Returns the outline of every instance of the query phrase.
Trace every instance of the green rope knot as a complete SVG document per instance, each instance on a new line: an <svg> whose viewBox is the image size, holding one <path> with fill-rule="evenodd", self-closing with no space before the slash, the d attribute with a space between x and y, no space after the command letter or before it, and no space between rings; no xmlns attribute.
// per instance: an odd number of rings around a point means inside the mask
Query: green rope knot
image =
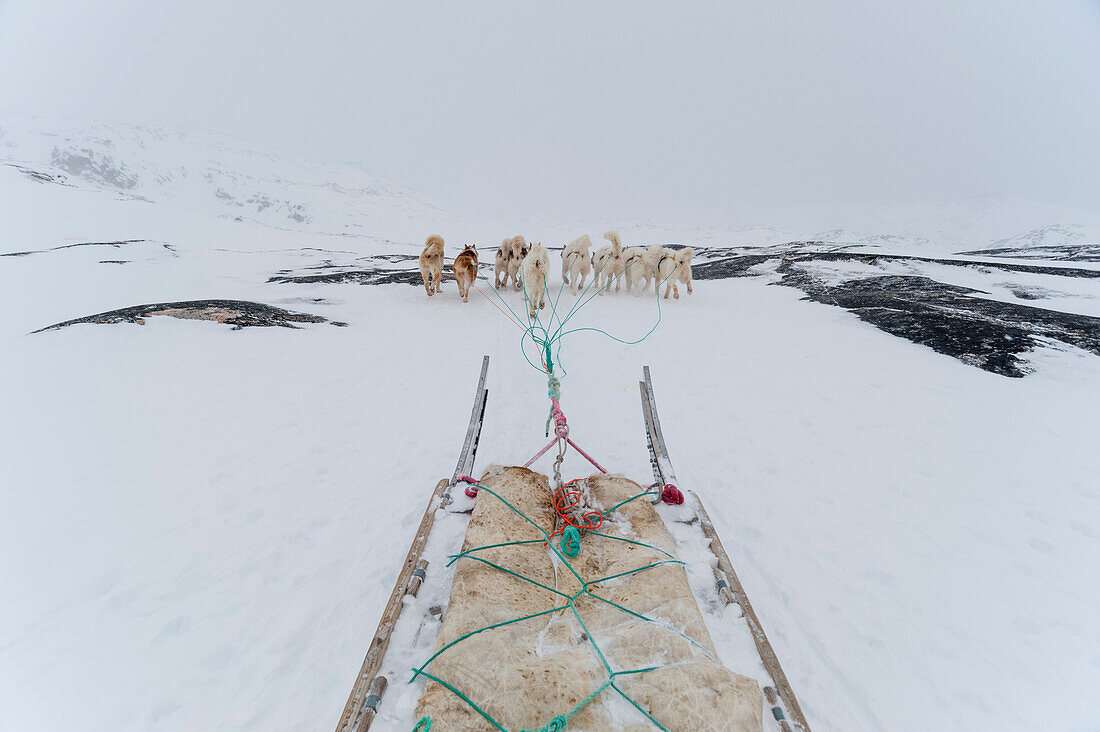
<svg viewBox="0 0 1100 732"><path fill-rule="evenodd" d="M552 374L548 374L548 395L551 400L560 400L560 380ZM553 417L553 405L552 403L545 424L545 436L549 436L550 426Z"/></svg>
<svg viewBox="0 0 1100 732"><path fill-rule="evenodd" d="M580 549L580 535L577 528L570 525L564 531L560 543L560 547L563 554L570 558L578 556Z"/></svg>
<svg viewBox="0 0 1100 732"><path fill-rule="evenodd" d="M529 731L525 730L521 732L561 732L566 729L568 721L566 717L561 715L557 715L545 726L536 731Z"/></svg>
<svg viewBox="0 0 1100 732"><path fill-rule="evenodd" d="M413 728L412 732L427 732L431 729L432 723L430 717L426 716L419 720Z"/></svg>
<svg viewBox="0 0 1100 732"><path fill-rule="evenodd" d="M560 380L552 374L548 374L548 396L551 398L560 400Z"/></svg>

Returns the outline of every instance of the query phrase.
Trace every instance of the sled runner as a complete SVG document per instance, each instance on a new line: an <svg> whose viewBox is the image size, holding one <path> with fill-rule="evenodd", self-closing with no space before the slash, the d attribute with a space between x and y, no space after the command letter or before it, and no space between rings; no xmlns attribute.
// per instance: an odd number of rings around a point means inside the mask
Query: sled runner
<svg viewBox="0 0 1100 732"><path fill-rule="evenodd" d="M714 569L715 590L726 604L738 604L752 635L758 652L775 685L763 687L765 697L771 706L772 713L782 730L810 730L800 707L772 647L720 540L708 513L699 498L693 491L688 492L695 500L696 519L719 563ZM676 485L676 478L661 429L649 367L644 366L644 380L639 382L641 401L649 451L655 480L662 486Z"/></svg>
<svg viewBox="0 0 1100 732"><path fill-rule="evenodd" d="M605 471L566 484L522 467L491 468L479 481L471 477L487 398L485 356L466 435L454 475L437 483L338 725L337 732L366 732L376 720L388 729L499 729L503 731L638 728L638 722L655 729L718 728L810 731L805 718L705 509L693 491L680 492L662 432L648 366L639 385L649 454L656 482L647 488ZM736 604L732 611L710 610L711 623L734 624L753 639L761 664L751 669L724 669L703 623L702 608L718 608ZM587 506L598 506L577 524L561 506L562 497L582 494ZM714 583L689 586L687 570L695 579L713 573ZM581 489L563 493L580 480ZM603 525L587 523L595 515Z"/></svg>
<svg viewBox="0 0 1100 732"><path fill-rule="evenodd" d="M403 607L403 600L406 595L416 596L427 575L428 563L421 558L437 509L451 501L450 490L458 482L458 475L472 473L489 390L485 386L489 362L487 354L483 360L468 427L455 470L450 480L442 479L436 484L408 553L337 727L337 732L365 732L370 728L388 684L388 679L378 673L389 645L390 639Z"/></svg>

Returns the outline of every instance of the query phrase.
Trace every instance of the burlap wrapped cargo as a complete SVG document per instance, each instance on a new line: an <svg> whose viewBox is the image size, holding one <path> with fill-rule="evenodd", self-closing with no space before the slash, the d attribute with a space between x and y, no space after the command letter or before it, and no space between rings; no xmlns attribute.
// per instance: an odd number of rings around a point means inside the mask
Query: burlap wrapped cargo
<svg viewBox="0 0 1100 732"><path fill-rule="evenodd" d="M584 503L607 514L600 530L583 535L580 553L565 566L543 540L556 529L547 477L526 469L513 467L488 470L481 482L528 517L522 517L486 490L479 493L462 551L517 541L530 542L483 549L459 559L437 650L445 648L424 670L453 688L429 680L416 713L432 719L432 730L535 730L564 721L575 730L652 730L655 722L670 730L761 730L762 697L756 681L721 667L681 564L675 562L675 542L646 498L629 501L609 513L610 508L644 491L638 484L620 477L598 475L586 480Z"/></svg>

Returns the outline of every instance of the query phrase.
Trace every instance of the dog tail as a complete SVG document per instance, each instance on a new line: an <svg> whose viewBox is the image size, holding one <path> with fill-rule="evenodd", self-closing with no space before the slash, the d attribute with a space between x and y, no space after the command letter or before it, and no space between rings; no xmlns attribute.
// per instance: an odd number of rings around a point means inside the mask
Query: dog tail
<svg viewBox="0 0 1100 732"><path fill-rule="evenodd" d="M611 242L612 255L617 258L621 255L622 249L621 241L618 232L610 230L604 233L604 238Z"/></svg>
<svg viewBox="0 0 1100 732"><path fill-rule="evenodd" d="M434 246L438 246L441 250L444 245L444 241L442 237L436 234L434 234L429 236L426 240L425 245L425 249Z"/></svg>

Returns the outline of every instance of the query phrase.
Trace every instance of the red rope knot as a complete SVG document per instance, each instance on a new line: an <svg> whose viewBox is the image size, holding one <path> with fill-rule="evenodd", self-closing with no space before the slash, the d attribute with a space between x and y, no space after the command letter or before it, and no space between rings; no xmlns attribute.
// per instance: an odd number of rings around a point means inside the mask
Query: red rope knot
<svg viewBox="0 0 1100 732"><path fill-rule="evenodd" d="M456 477L456 482L464 482L468 484L465 489L465 494L470 498L475 498L478 493L478 489L476 485L477 481L476 479L466 474L463 474Z"/></svg>
<svg viewBox="0 0 1100 732"><path fill-rule="evenodd" d="M567 439L569 432L566 417L559 405L557 399L552 398L552 416L556 424L555 431L556 436L561 439Z"/></svg>
<svg viewBox="0 0 1100 732"><path fill-rule="evenodd" d="M684 503L684 497L682 492L674 484L665 484L662 491L661 498L666 504L675 504L679 505Z"/></svg>
<svg viewBox="0 0 1100 732"><path fill-rule="evenodd" d="M560 520L561 526L549 537L552 539L559 534L563 533L567 526L571 526L579 530L588 531L597 529L601 527L604 519L603 514L595 509L583 512L581 516L583 523L576 522L572 510L581 503L582 497L579 489L571 489L575 484L580 482L584 479L573 479L552 493L552 505Z"/></svg>

